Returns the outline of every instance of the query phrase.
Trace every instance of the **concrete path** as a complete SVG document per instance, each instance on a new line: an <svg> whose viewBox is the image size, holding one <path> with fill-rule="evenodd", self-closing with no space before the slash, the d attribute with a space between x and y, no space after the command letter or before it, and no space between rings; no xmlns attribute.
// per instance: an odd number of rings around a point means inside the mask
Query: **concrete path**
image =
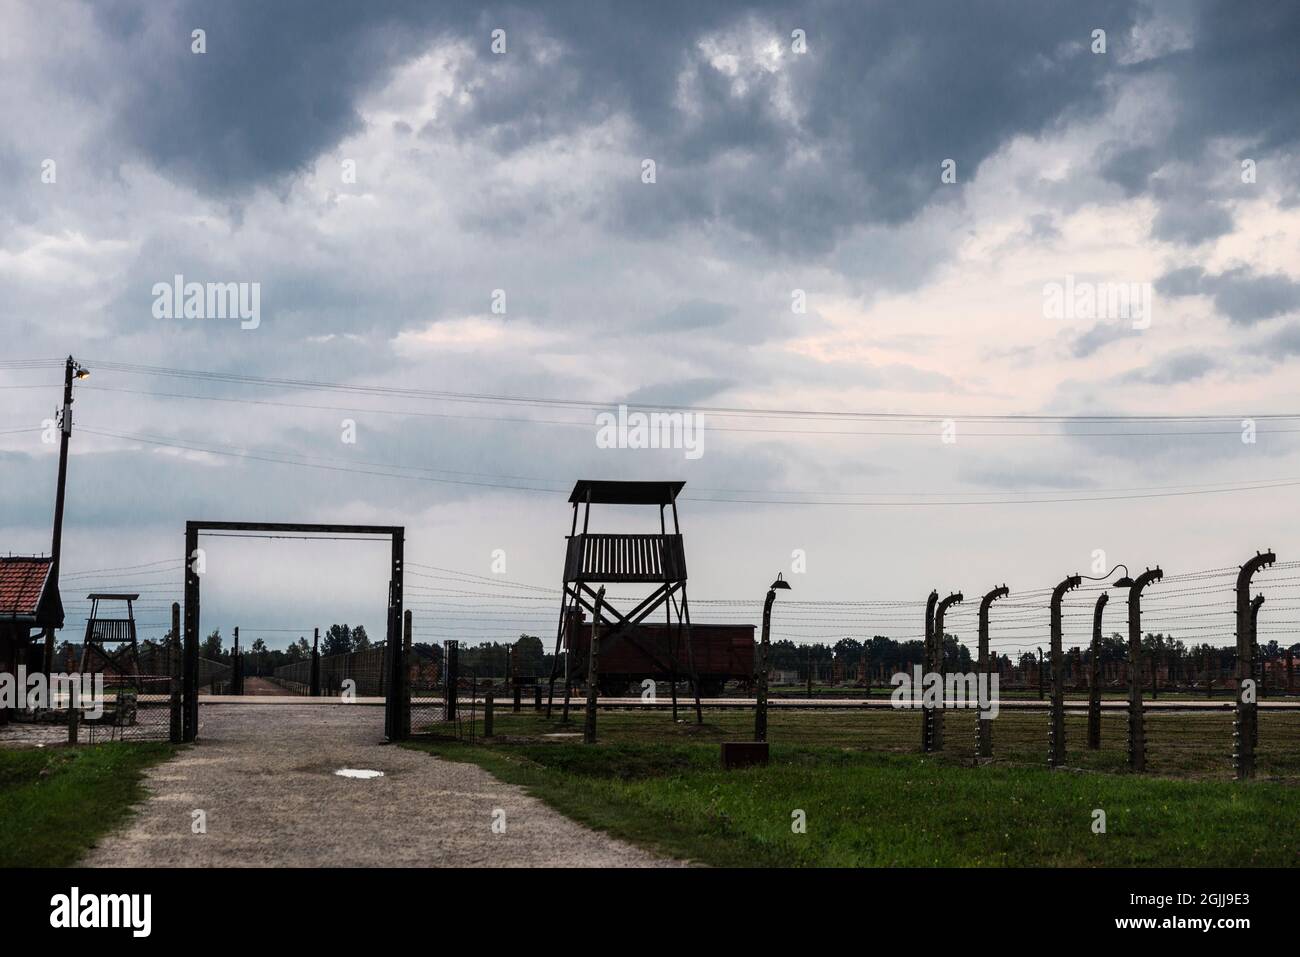
<svg viewBox="0 0 1300 957"><path fill-rule="evenodd" d="M200 742L147 774L149 797L125 829L101 841L81 863L88 866L579 866L594 867L657 866L677 864L573 823L513 786L504 784L475 765L452 762L397 746L382 745L383 708L243 704L200 707ZM336 769L382 770L384 777L361 779L337 776ZM195 810L205 811L207 834L192 833ZM505 833L494 833L493 823L504 812Z"/></svg>

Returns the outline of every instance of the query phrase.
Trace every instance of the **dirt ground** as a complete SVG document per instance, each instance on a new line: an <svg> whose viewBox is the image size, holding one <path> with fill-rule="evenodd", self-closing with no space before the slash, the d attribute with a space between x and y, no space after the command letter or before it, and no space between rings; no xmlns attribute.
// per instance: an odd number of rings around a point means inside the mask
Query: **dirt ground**
<svg viewBox="0 0 1300 957"><path fill-rule="evenodd" d="M149 797L125 829L101 841L82 862L85 866L385 866L660 866L677 864L576 824L473 764L449 762L421 752L382 744L383 708L368 706L220 704L200 707L200 742L148 774ZM379 770L384 776L361 780L335 775L338 769ZM207 834L193 833L194 811L205 812ZM504 820L504 833L494 833L493 822Z"/></svg>

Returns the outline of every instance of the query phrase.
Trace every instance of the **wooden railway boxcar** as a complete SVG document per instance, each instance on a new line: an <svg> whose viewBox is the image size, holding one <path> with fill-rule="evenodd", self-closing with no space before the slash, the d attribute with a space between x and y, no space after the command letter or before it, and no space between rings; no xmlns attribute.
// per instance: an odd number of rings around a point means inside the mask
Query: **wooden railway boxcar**
<svg viewBox="0 0 1300 957"><path fill-rule="evenodd" d="M690 673L684 629L679 633L676 625L644 622L608 643L602 639L599 686L601 694L614 695L626 693L631 683L647 679L668 680L671 676L668 666L675 662L678 680L688 680ZM736 624L693 624L690 629L693 656L702 696L718 695L727 680L751 681L753 674L755 650L754 625ZM564 636L565 646L570 652L574 677L586 676L592 624L575 616L569 619ZM605 624L601 636L612 634L612 626Z"/></svg>

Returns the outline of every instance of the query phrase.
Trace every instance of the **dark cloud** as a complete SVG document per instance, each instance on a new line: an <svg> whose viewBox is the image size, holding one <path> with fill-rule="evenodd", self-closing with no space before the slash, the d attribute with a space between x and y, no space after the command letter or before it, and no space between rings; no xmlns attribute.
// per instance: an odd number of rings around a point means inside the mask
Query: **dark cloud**
<svg viewBox="0 0 1300 957"><path fill-rule="evenodd" d="M687 380L653 384L636 389L629 393L621 400L627 404L645 407L660 405L689 405L701 403L733 387L736 383L730 380L717 378L698 378Z"/></svg>
<svg viewBox="0 0 1300 957"><path fill-rule="evenodd" d="M1209 354L1192 351L1187 351L1163 357L1151 363L1144 368L1132 371L1122 376L1120 382L1158 385L1170 385L1190 382L1202 378L1219 367L1219 361Z"/></svg>
<svg viewBox="0 0 1300 957"><path fill-rule="evenodd" d="M1300 310L1300 283L1282 274L1258 274L1248 266L1238 266L1213 275L1198 267L1186 267L1172 271L1156 281L1156 292L1171 296L1206 295L1212 297L1217 311L1236 324L1249 325Z"/></svg>
<svg viewBox="0 0 1300 957"><path fill-rule="evenodd" d="M1120 186L1126 197L1133 197L1146 191L1148 181L1160 162L1154 149L1146 146L1130 147L1121 142L1112 141L1103 145L1095 158L1101 178Z"/></svg>
<svg viewBox="0 0 1300 957"><path fill-rule="evenodd" d="M1070 345L1072 355L1076 358L1087 358L1106 346L1123 339L1132 337L1140 334L1140 330L1133 329L1131 323L1115 322L1100 322L1076 337Z"/></svg>
<svg viewBox="0 0 1300 957"><path fill-rule="evenodd" d="M433 6L413 1L370 4L289 0L273 3L239 0L214 4L196 0L165 6L122 0L89 8L107 36L116 43L119 112L113 127L127 145L144 154L160 171L209 193L238 194L298 170L362 125L355 107L359 96L387 77L391 68L421 51L449 22L437 23ZM206 53L191 52L192 30L206 31Z"/></svg>
<svg viewBox="0 0 1300 957"><path fill-rule="evenodd" d="M1151 233L1155 239L1189 245L1195 245L1230 233L1234 225L1233 216L1223 204L1214 202L1181 202L1177 203L1163 203L1152 224Z"/></svg>

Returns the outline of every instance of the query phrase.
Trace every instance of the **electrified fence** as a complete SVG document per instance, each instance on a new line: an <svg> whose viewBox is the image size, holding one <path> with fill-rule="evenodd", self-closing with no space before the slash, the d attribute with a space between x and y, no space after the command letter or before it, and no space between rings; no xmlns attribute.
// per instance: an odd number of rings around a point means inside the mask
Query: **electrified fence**
<svg viewBox="0 0 1300 957"><path fill-rule="evenodd" d="M1266 553L1239 565L1166 574L1157 568L1131 578L1071 576L1060 585L1022 590L1011 587L992 605L972 600L950 602L940 623L925 599L808 601L784 593L773 609L769 682L773 711L796 706L862 709L863 746L931 750L959 758L1042 762L1097 770L1118 769L1218 776L1228 768L1239 777L1300 774L1300 712L1277 706L1300 698L1294 658L1300 647L1300 562L1276 562ZM409 612L402 637L405 668L392 671L387 644L340 655L314 656L277 668L270 679L289 694L386 698L396 693L409 703L403 734L442 734L472 739L492 732L490 716L536 707L536 674L552 669L535 638L521 667L522 636L551 628L557 590L410 564L420 581L407 588L407 605L421 622L421 644L412 648ZM167 647L144 642L138 675L109 682L108 706L98 721L85 723L82 740L166 737L174 659ZM941 672L997 675L1003 706L997 720L979 723L975 711L940 706L942 731L921 735L921 715L886 707L896 674L936 665ZM698 616L719 624L751 624L757 615L759 601L695 598ZM708 706L720 711L754 709L753 682L731 681ZM219 693L229 687L231 668L223 662L199 661L198 687ZM638 700L639 682L616 703L607 692L597 696L598 707L667 708L665 702Z"/></svg>

